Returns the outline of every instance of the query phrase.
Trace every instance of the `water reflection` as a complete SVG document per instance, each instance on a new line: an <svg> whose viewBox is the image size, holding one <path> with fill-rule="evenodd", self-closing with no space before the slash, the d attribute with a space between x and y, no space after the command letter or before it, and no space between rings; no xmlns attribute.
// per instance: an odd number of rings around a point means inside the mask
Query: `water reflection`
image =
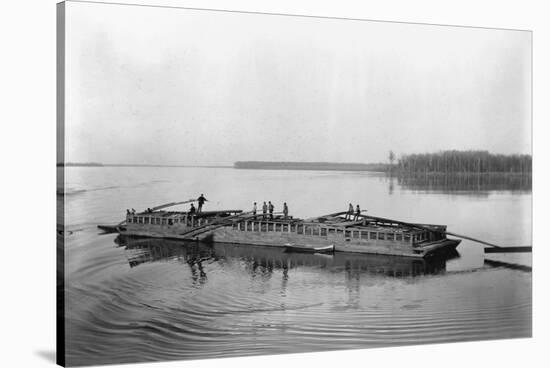
<svg viewBox="0 0 550 368"><path fill-rule="evenodd" d="M409 190L457 194L460 193L473 194L482 196L486 195L491 191L502 191L523 192L530 193L532 186L532 175L506 174L418 174L416 175L401 175L397 176L397 181L400 187ZM389 193L392 194L394 185L394 176L388 178Z"/></svg>
<svg viewBox="0 0 550 368"><path fill-rule="evenodd" d="M388 193L389 195L393 195L394 193L395 181L395 177L391 171L389 175L388 188Z"/></svg>
<svg viewBox="0 0 550 368"><path fill-rule="evenodd" d="M340 271L345 273L350 285L358 282L360 273L377 274L392 277L413 277L421 275L442 273L446 271L446 262L459 256L458 252L454 250L446 254L426 259L418 259L407 257L343 253L335 253L334 255L316 254L285 253L282 248L226 244L222 243L210 244L161 239L140 239L119 235L114 241L120 246L125 248L129 266L134 267L144 263L177 260L187 264L191 269L194 283L201 284L206 283L207 275L203 264L216 262L221 263L233 260L242 262L247 273L253 278L270 279L275 270L282 271L282 292L284 295L289 276L288 271L292 269L312 267L330 272Z"/></svg>

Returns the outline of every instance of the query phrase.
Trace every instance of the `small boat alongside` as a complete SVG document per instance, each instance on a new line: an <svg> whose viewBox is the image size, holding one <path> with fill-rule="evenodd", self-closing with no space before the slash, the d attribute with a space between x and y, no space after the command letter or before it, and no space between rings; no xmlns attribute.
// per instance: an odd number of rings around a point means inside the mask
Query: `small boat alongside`
<svg viewBox="0 0 550 368"><path fill-rule="evenodd" d="M300 253L320 253L327 254L334 253L335 249L335 245L321 246L298 245L292 244L285 244L285 252L289 253L293 252Z"/></svg>
<svg viewBox="0 0 550 368"><path fill-rule="evenodd" d="M98 228L102 230L106 233L118 233L124 228L122 228L118 225L98 225Z"/></svg>
<svg viewBox="0 0 550 368"><path fill-rule="evenodd" d="M313 253L342 252L376 254L423 258L437 253L455 249L461 240L446 238L446 225L422 224L415 224L361 214L356 216L353 220L348 217L347 212L340 212L308 219L302 219L276 214L272 216L255 214L236 209L228 210L194 212L186 211L169 211L165 209L171 206L190 201L161 205L140 213L128 213L124 221L116 225L97 225L106 232L116 232L127 236L198 241L209 243L215 242L282 247L288 252Z"/></svg>

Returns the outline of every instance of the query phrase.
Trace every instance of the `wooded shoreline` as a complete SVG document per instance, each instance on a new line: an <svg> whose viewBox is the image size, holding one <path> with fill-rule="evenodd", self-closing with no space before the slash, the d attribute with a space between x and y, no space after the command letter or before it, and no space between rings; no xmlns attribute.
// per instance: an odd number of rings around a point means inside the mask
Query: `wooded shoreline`
<svg viewBox="0 0 550 368"><path fill-rule="evenodd" d="M509 174L530 175L532 170L532 155L518 154L510 155L492 154L487 151L443 151L435 153L413 154L402 155L394 165L395 155L390 151L390 163L345 163L323 162L295 162L273 161L236 161L233 167L237 169L291 170L322 170L345 171L365 171L391 173L398 175L415 175L462 174L485 174L489 175L502 174Z"/></svg>
<svg viewBox="0 0 550 368"><path fill-rule="evenodd" d="M140 164L108 164L92 162L78 163L73 162L57 163L57 167L189 167L250 169L261 170L301 170L324 171L359 171L388 173L394 175L470 175L474 174L493 175L531 175L532 169L532 155L520 154L507 155L501 154L492 154L487 151L443 151L435 153L411 154L403 154L396 160L395 154L390 150L389 163L367 163L311 162L289 161L237 161L232 166L216 165Z"/></svg>
<svg viewBox="0 0 550 368"><path fill-rule="evenodd" d="M399 159L395 168L398 172L405 173L472 173L476 174L487 173L509 173L531 174L532 170L532 155L520 154L507 155L501 154L492 154L487 151L443 151L435 153L414 154L402 155Z"/></svg>

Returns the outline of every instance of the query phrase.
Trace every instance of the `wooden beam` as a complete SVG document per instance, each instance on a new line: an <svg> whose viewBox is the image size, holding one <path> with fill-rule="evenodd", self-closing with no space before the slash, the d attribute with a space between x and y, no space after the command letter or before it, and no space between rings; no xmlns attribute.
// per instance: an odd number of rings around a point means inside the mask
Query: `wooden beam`
<svg viewBox="0 0 550 368"><path fill-rule="evenodd" d="M232 209L230 210L225 210L207 211L195 212L194 215L196 217L205 217L207 216L220 214L227 213L234 213L236 214L244 212L241 210L236 210Z"/></svg>
<svg viewBox="0 0 550 368"><path fill-rule="evenodd" d="M339 216L343 214L347 214L349 212L345 211L340 211L342 212L331 213L333 214L328 214L320 216L318 216L302 220L305 222L313 221L320 218L331 217Z"/></svg>
<svg viewBox="0 0 550 368"><path fill-rule="evenodd" d="M240 220L239 223L243 221L251 215L252 211L248 212L244 212L236 215L230 216L213 221L204 225L195 227L192 229L182 233L177 235L184 236L195 236L222 226L226 226L233 223L233 220Z"/></svg>
<svg viewBox="0 0 550 368"><path fill-rule="evenodd" d="M454 233L446 231L444 231L445 234L461 238L469 240L483 244L488 245L495 248L504 248L500 246L492 243L490 243L485 241L470 237Z"/></svg>
<svg viewBox="0 0 550 368"><path fill-rule="evenodd" d="M176 205L189 203L197 201L196 199L189 199L189 200L178 202L173 202L169 203L154 207L151 209L154 211L169 207L176 206Z"/></svg>
<svg viewBox="0 0 550 368"><path fill-rule="evenodd" d="M532 251L532 246L515 246L511 247L501 247L495 248L497 247L489 248L484 248L485 253L531 253Z"/></svg>

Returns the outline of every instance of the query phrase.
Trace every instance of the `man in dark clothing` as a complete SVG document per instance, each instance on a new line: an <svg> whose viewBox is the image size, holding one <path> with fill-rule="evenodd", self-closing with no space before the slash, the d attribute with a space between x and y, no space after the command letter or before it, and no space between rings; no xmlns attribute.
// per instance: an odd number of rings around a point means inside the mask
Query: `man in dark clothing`
<svg viewBox="0 0 550 368"><path fill-rule="evenodd" d="M287 219L288 217L288 207L286 202L284 202L283 209L284 218Z"/></svg>
<svg viewBox="0 0 550 368"><path fill-rule="evenodd" d="M269 215L270 219L274 219L273 218L274 205L269 201L268 205Z"/></svg>
<svg viewBox="0 0 550 368"><path fill-rule="evenodd" d="M361 214L360 206L358 204L356 207L355 218L354 216L354 221L358 221L359 217Z"/></svg>
<svg viewBox="0 0 550 368"><path fill-rule="evenodd" d="M198 204L198 208L197 213L201 213L202 211L202 207L205 201L207 201L207 200L202 193L198 199L197 198Z"/></svg>
<svg viewBox="0 0 550 368"><path fill-rule="evenodd" d="M196 210L193 204L192 203L189 211L190 212L188 213L192 215L195 214Z"/></svg>

